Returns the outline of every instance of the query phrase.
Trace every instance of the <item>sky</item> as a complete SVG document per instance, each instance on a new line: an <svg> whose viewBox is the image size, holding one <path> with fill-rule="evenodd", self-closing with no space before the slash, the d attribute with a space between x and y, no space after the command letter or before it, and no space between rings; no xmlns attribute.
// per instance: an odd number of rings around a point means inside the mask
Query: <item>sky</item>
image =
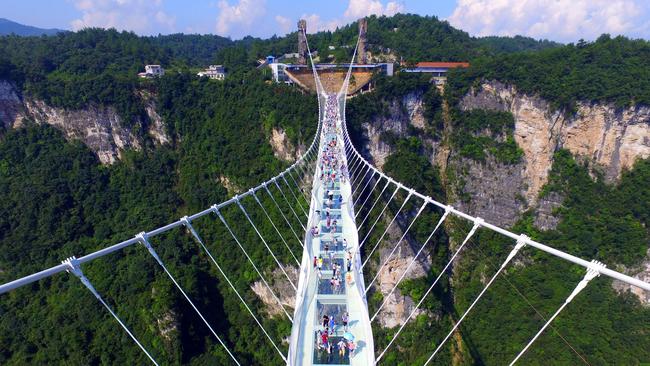
<svg viewBox="0 0 650 366"><path fill-rule="evenodd" d="M77 30L87 27L99 27L133 31L142 35L185 33L216 34L236 39L249 35L260 37L285 34L294 30L298 19L306 18L309 33L324 30L333 30L366 15L392 15L396 13L411 13L436 16L475 36L500 35L507 36L520 35L563 42L575 42L580 39L593 40L603 33L650 39L650 0L319 0L64 0L1 0L0 17L37 27Z"/></svg>

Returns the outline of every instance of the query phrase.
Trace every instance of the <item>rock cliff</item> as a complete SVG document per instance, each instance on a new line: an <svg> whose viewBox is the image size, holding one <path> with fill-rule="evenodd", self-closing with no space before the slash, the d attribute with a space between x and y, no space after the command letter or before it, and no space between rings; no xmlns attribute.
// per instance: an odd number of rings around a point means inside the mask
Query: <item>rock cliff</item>
<svg viewBox="0 0 650 366"><path fill-rule="evenodd" d="M122 151L129 149L141 150L143 144L143 138L134 134L131 129L125 127L121 118L114 108L110 107L91 105L81 110L72 110L51 106L42 101L23 95L11 83L0 80L0 125L7 129L20 127L27 123L48 124L60 129L68 140L80 140L92 150L104 164L111 164L120 158ZM136 125L147 126L147 133L156 144L168 144L169 139L164 130L164 126L161 118L156 111L155 99L148 93L140 93L147 113L147 121L136 121Z"/></svg>
<svg viewBox="0 0 650 366"><path fill-rule="evenodd" d="M519 93L515 87L493 82L486 82L466 95L461 102L461 109L470 110L476 108L511 112L515 119L514 137L519 147L523 149L525 166L522 175L527 183L526 200L531 206L536 203L541 189L547 181L552 162L554 152L561 148L567 149L576 156L591 162L590 166L600 171L608 181L612 182L619 178L622 170L631 168L637 159L650 157L650 107L640 106L617 109L614 105L582 102L578 102L576 114L570 115L552 109L549 102L538 96Z"/></svg>
<svg viewBox="0 0 650 366"><path fill-rule="evenodd" d="M609 104L579 102L575 114L570 115L551 109L551 103L538 96L521 93L514 87L490 80L471 90L461 99L460 108L464 110L482 109L512 113L516 124L513 133L517 145L525 152L523 158L518 164L502 164L489 155L483 163L464 158L454 148L433 140L423 140L431 162L441 168L450 180L444 179L451 204L460 209L497 225L507 227L517 222L528 209L533 211L535 225L542 230L554 229L559 221L556 209L561 208L564 196L554 192L540 198L541 189L547 182L554 154L559 149L567 149L579 159L587 160L592 171L601 175L609 182L615 183L623 171L632 167L636 160L650 157L650 106L636 106L621 109ZM403 137L409 135L414 128L421 129L425 126L421 95L411 94L391 102L387 116L378 116L362 125L365 140L364 153L381 170L394 147L381 139L387 132ZM379 288L386 296L392 278L399 274L400 261L410 259L406 255L398 259L380 274ZM391 309L387 309L384 319L399 318L400 309L409 307L413 300L396 293L390 301ZM627 271L641 278L647 277L650 270L646 261L642 267ZM646 293L635 293L642 301L650 303ZM407 277L414 278L422 274L412 270ZM624 291L629 289L619 283L614 283L617 289ZM380 319L381 324L389 327L394 325Z"/></svg>

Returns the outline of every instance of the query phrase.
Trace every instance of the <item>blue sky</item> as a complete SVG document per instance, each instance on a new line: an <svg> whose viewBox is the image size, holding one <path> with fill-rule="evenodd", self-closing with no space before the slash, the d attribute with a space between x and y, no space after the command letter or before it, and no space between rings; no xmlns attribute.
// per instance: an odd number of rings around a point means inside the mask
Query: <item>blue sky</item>
<svg viewBox="0 0 650 366"><path fill-rule="evenodd" d="M615 35L622 34L634 38L650 39L650 0L323 0L101 0L5 0L0 12L0 16L25 24L46 28L77 29L90 26L131 30L139 34L198 33L213 33L237 39L247 35L267 37L273 34L282 35L294 29L298 18L307 18L309 32L334 28L370 14L391 15L400 12L434 15L473 35L523 35L565 42L573 42L579 39L593 40L605 32Z"/></svg>

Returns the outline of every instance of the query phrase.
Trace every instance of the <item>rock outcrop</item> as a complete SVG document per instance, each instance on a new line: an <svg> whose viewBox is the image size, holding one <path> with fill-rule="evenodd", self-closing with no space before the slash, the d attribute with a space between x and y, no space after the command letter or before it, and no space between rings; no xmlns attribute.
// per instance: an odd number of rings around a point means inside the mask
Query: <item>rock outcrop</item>
<svg viewBox="0 0 650 366"><path fill-rule="evenodd" d="M285 131L279 128L274 128L271 130L270 143L275 157L288 162L292 162L296 160L296 155L297 149L290 143Z"/></svg>
<svg viewBox="0 0 650 366"><path fill-rule="evenodd" d="M294 308L296 299L296 293L294 289L287 280L286 275L279 269L275 269L270 275L266 277L272 290L277 296L284 307ZM250 286L253 291L265 305L266 312L271 316L281 316L284 312L282 308L269 289L262 281L256 281ZM298 280L298 269L294 266L286 266L284 269L293 282L297 284ZM291 314L291 310L287 311Z"/></svg>
<svg viewBox="0 0 650 366"><path fill-rule="evenodd" d="M122 151L129 149L140 150L143 145L142 137L136 136L131 129L125 127L121 118L114 108L110 107L91 105L83 109L73 110L51 106L42 101L21 94L11 83L0 80L0 124L6 128L19 128L28 122L51 125L61 130L66 138L70 140L80 140L92 150L104 164L111 164L121 157ZM161 144L169 143L169 139L164 130L164 126L161 118L156 111L155 100L151 95L140 93L148 116L148 123L138 121L134 122L141 126L148 125L148 133L154 142Z"/></svg>
<svg viewBox="0 0 650 366"><path fill-rule="evenodd" d="M610 104L604 104L580 102L574 115L568 115L552 109L549 102L538 96L521 93L514 87L491 81L483 83L479 88L468 93L461 102L461 108L466 110L477 109L485 109L511 112L515 119L514 137L519 147L523 149L525 165L523 175L527 183L526 198L530 205L534 205L542 188L547 181L552 162L554 152L561 148L567 149L578 157L589 160L593 166L600 170L608 181L612 182L619 178L622 170L631 168L637 159L650 158L650 107L637 106L620 109Z"/></svg>
<svg viewBox="0 0 650 366"><path fill-rule="evenodd" d="M620 293L629 292L636 296L645 306L650 306L650 291L645 291L639 288L617 280L612 281L613 288ZM640 280L650 283L650 247L646 254L646 260L634 268L627 269L623 269L624 272Z"/></svg>

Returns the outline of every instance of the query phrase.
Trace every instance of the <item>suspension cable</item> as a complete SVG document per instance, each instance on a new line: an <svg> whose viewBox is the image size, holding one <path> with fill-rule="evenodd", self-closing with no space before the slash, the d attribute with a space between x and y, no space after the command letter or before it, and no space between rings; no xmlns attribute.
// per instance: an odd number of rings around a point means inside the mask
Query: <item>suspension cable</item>
<svg viewBox="0 0 650 366"><path fill-rule="evenodd" d="M376 199L374 200L373 204L364 217L364 218L361 223L356 227L360 229L369 217L372 211L380 200L383 194L390 184L392 182L388 181L387 180L386 184L380 192Z"/></svg>
<svg viewBox="0 0 650 366"><path fill-rule="evenodd" d="M284 306L280 300L270 286L264 277L239 240L232 230L222 214L219 210L216 205L212 207L214 211L217 215L240 248L247 258L265 285L290 321L293 323L293 319L286 310Z"/></svg>
<svg viewBox="0 0 650 366"><path fill-rule="evenodd" d="M148 240L147 235L144 231L136 235L136 237L142 243L172 281L188 302L195 311L203 321L212 333L237 365L240 365L236 358L234 356L221 338L217 334L207 320L178 283L174 277L169 271L160 258L157 253Z"/></svg>
<svg viewBox="0 0 650 366"><path fill-rule="evenodd" d="M372 322L376 317L388 301L388 300L395 290L399 285L404 278L423 250L432 238L438 229L445 220L449 213L449 209L446 209L444 213L433 230L431 232L421 247L411 261L391 290L384 298L383 302L374 314L370 320Z"/></svg>
<svg viewBox="0 0 650 366"><path fill-rule="evenodd" d="M483 223L483 219L477 217L474 221L474 225L465 238L454 254L447 263L446 265L440 272L432 284L428 289L423 295L417 305L413 309L407 318L400 327L389 343L376 360L375 365L380 361L400 333L432 290L438 282L442 276L451 265L457 256L462 250L466 244L476 231Z"/></svg>
<svg viewBox="0 0 650 366"><path fill-rule="evenodd" d="M384 206L384 207L377 217L373 224L368 231L368 232L362 241L359 246L359 249L363 246L370 235L378 222L382 217L382 216L399 190L400 189L399 185L393 192L389 199ZM407 197L410 198L410 195Z"/></svg>
<svg viewBox="0 0 650 366"><path fill-rule="evenodd" d="M127 333L136 344L145 354L154 365L158 366L158 364L150 354L132 333L106 302L103 299L86 276L84 274L81 269L79 261L76 257L72 256L61 262L67 266L66 271L78 277L82 283L97 299L106 309Z"/></svg>
<svg viewBox="0 0 650 366"><path fill-rule="evenodd" d="M369 179L367 179L366 183L360 191L358 191L358 193L357 198L361 197L366 189L373 180L373 178L376 173L373 170L372 174ZM354 197L354 193L356 193L356 191L353 191L352 193L352 197ZM355 200L356 202L356 199Z"/></svg>
<svg viewBox="0 0 650 366"><path fill-rule="evenodd" d="M401 205L398 210L393 216L390 222L386 227L386 228L371 251L367 256L361 267L362 270L371 257L374 252L378 247L392 225L396 220L398 216L409 200L412 196L412 192L411 190ZM422 207L418 213L419 214L426 204L426 200L422 206Z"/></svg>
<svg viewBox="0 0 650 366"><path fill-rule="evenodd" d="M288 172L288 175L291 179L298 189L300 193L298 196L298 197L302 197L307 203L308 206L309 204L309 202L307 202L307 198L306 194L290 172Z"/></svg>
<svg viewBox="0 0 650 366"><path fill-rule="evenodd" d="M369 289L378 277L382 270L388 263L397 249L408 233L421 213L422 213L428 202L425 201L421 206L407 228L403 233L391 252L382 265L378 269L376 274L372 280L365 289L365 293L367 293ZM372 253L367 257L366 262L370 257Z"/></svg>
<svg viewBox="0 0 650 366"><path fill-rule="evenodd" d="M255 200L263 211L265 215L280 238L298 266L300 266L300 262L297 259L293 252L290 248L287 242L273 221L270 216L268 212L259 199L255 193L253 191L252 195Z"/></svg>
<svg viewBox="0 0 650 366"><path fill-rule="evenodd" d="M365 205L365 204L372 195L372 194L378 185L380 183L379 182L384 178L380 176L379 179L376 180L375 183L371 189L367 194L365 199L364 200L358 208L358 209L355 213L355 219L359 214Z"/></svg>
<svg viewBox="0 0 650 366"><path fill-rule="evenodd" d="M283 180L288 190L297 203L297 205L306 217L308 217L308 215L303 206L302 203L298 197L298 196L295 195L294 191L289 184L285 177L286 176L282 176L282 180ZM276 182L277 184L277 179Z"/></svg>
<svg viewBox="0 0 650 366"><path fill-rule="evenodd" d="M285 202L298 221L304 231L306 231L306 229L304 225L300 219L298 215L289 201L287 197L278 183L277 180L273 180L273 182L278 189L282 195L285 201Z"/></svg>
<svg viewBox="0 0 650 366"><path fill-rule="evenodd" d="M606 266L604 264L595 260L591 260L592 266L586 270L587 272L582 280L578 284L564 302L552 316L547 321L537 333L520 352L510 364L510 366L514 365L519 359L559 314L587 285L591 280L599 276L600 276L600 270Z"/></svg>
<svg viewBox="0 0 650 366"><path fill-rule="evenodd" d="M460 325L467 315L478 302L483 295L488 289L507 265L525 245L528 238L527 236L522 234L515 246L511 251L503 262L500 267L484 287L483 289L459 319L445 337L438 345L432 354L427 360L424 365L426 366L435 356L446 342Z"/></svg>
<svg viewBox="0 0 650 366"><path fill-rule="evenodd" d="M254 223L246 210L242 204L238 196L236 196L236 202L239 207L244 214L246 218L253 228L274 260L278 266L282 271L293 288L297 291L297 289L295 285L286 272L283 265L279 261L258 229Z"/></svg>
<svg viewBox="0 0 650 366"><path fill-rule="evenodd" d="M303 246L303 243L294 229L293 226L280 207L278 203L274 197L267 184L264 184L264 188L267 193L270 197L274 203L276 207L285 221L287 225L290 229L294 235L298 242L301 247Z"/></svg>
<svg viewBox="0 0 650 366"><path fill-rule="evenodd" d="M286 364L287 361L284 355L277 346L266 330L237 290L230 280L221 267L217 262L200 237L194 228L191 224L187 216L186 216L181 219L186 227L190 232L206 253L218 270L235 293L245 307L279 354Z"/></svg>
<svg viewBox="0 0 650 366"><path fill-rule="evenodd" d="M376 173L374 170L371 170L371 175L366 179L365 180L366 183L365 184L361 190L361 191L358 190L361 185L360 183L352 192L352 195L350 196L354 197L357 192L359 196L363 192L372 181Z"/></svg>

